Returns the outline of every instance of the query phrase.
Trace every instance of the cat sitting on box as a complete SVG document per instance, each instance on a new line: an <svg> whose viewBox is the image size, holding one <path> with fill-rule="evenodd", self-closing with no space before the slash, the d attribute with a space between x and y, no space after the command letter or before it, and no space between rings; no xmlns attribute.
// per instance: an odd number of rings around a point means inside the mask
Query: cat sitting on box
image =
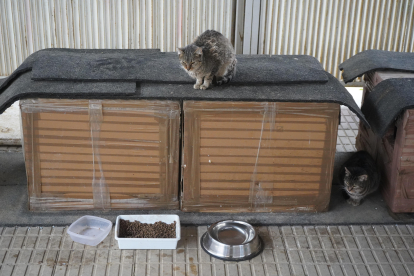
<svg viewBox="0 0 414 276"><path fill-rule="evenodd" d="M237 62L234 49L229 40L219 32L212 30L207 30L195 39L195 41L183 48L178 48L179 59L182 67L192 78L197 79L193 89L200 89L204 90L209 88L213 84L220 85L229 82L235 75Z"/></svg>
<svg viewBox="0 0 414 276"><path fill-rule="evenodd" d="M347 202L355 206L360 205L363 198L377 190L380 184L380 173L373 159L367 151L358 151L351 156L341 167L339 174L339 179L348 198Z"/></svg>

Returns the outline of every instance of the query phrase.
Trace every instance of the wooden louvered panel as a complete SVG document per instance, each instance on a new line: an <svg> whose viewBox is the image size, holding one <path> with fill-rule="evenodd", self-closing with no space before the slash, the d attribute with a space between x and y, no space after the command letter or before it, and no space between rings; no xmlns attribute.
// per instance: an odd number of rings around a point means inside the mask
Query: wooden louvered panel
<svg viewBox="0 0 414 276"><path fill-rule="evenodd" d="M64 209L79 208L84 209L86 205L78 203L79 199L93 199L93 176L98 181L102 178L109 191L111 200L132 199L140 199L139 204L129 204L118 201L111 203L111 208L137 208L137 206L151 208L177 208L178 187L178 166L179 104L174 102L142 101L102 101L102 116L99 133L91 132L91 123L89 119L88 101L48 100L39 100L34 104L28 104L21 110L30 110L21 114L24 119L23 130L25 134L25 144L29 145L26 151L29 157L35 160L25 160L33 163L30 173L36 176L28 190L39 199L31 208L36 209ZM93 150L92 145L96 145L99 151ZM49 199L56 197L56 203ZM42 198L48 198L42 205ZM93 144L91 137L94 133ZM174 113L176 117L169 117ZM145 206L141 199L145 199ZM91 204L89 208L95 208Z"/></svg>
<svg viewBox="0 0 414 276"><path fill-rule="evenodd" d="M159 128L158 124L152 124L147 126L146 132L140 134L139 130L140 126L137 121L138 126L127 124L117 124L116 131L108 131L99 134L99 141L95 142L100 148L113 145L121 145L130 148L134 147L142 150L151 150L155 154L151 156L131 156L132 151L130 150L128 155L121 156L105 155L100 156L100 160L103 171L110 170L129 169L133 172L134 168L142 167L151 168L159 171L160 167L159 148ZM61 193L61 196L66 197L75 189L79 192L89 193L89 198L93 198L91 183L93 179L93 155L88 156L72 154L43 154L40 150L39 155L41 173L44 169L59 167L59 171L55 171L55 175L42 176L40 180L42 184L41 192L47 193L50 192ZM72 130L79 126L89 125L89 121L84 124L80 121L70 121L66 119L63 124L57 117L55 121L37 119L34 124L40 127L34 132L39 144L64 144L71 147L84 146L91 148L90 131L66 131L69 129ZM161 194L159 174L152 177L145 176L140 174L134 177L126 176L124 171L117 173L118 177L110 176L104 173L105 183L108 185L109 191L126 195L130 195L142 193L151 194ZM79 176L72 171L70 177L65 169L79 168L81 164L83 169L89 169L88 175ZM124 131L134 129L134 134L127 139ZM104 119L101 127L102 129L109 128L107 124ZM95 159L95 170L99 172L100 168ZM50 129L56 129L54 135L50 135ZM95 173L95 178L100 179L100 173ZM128 188L119 186L124 185L134 186ZM47 131L41 128L47 126ZM155 121L153 117L151 121Z"/></svg>
<svg viewBox="0 0 414 276"><path fill-rule="evenodd" d="M278 103L242 103L194 102L184 102L184 159L183 180L184 192L181 206L184 211L222 211L230 212L251 211L264 211L253 208L254 202L249 201L249 197L264 195L274 203L266 206L265 211L280 211L280 204L288 205L284 210L290 210L304 206L310 210L319 211L326 209L329 199L336 140L339 106L335 104Z"/></svg>

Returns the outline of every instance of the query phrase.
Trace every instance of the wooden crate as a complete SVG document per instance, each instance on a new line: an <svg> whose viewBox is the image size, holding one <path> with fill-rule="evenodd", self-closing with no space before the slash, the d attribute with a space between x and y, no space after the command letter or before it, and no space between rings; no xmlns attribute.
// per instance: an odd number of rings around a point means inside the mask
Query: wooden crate
<svg viewBox="0 0 414 276"><path fill-rule="evenodd" d="M311 212L327 210L330 198L339 113L339 105L331 103L270 103L248 102L209 102L185 101L183 106L184 120L184 128L182 162L182 184L181 207L182 211L239 212L305 211Z"/></svg>
<svg viewBox="0 0 414 276"><path fill-rule="evenodd" d="M396 213L409 212L414 212L414 109L408 109L402 113L397 121L389 128L384 136L380 137L360 123L358 135L356 141L356 146L358 150L365 150L371 154L382 174L381 189L384 199L387 203L391 211ZM364 77L367 85L364 89L366 97L376 85L387 78L413 78L414 74L410 73L386 71L380 71L371 73Z"/></svg>
<svg viewBox="0 0 414 276"><path fill-rule="evenodd" d="M139 101L105 100L99 101L77 100L57 100L39 99L39 100L21 100L21 110L24 141L24 150L29 191L30 210L84 209L179 209L178 189L180 106L178 102L166 101Z"/></svg>

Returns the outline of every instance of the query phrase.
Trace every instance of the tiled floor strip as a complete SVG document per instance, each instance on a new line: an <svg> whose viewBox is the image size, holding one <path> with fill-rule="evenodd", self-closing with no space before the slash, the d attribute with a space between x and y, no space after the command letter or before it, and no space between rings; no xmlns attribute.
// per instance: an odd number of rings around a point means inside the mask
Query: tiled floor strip
<svg viewBox="0 0 414 276"><path fill-rule="evenodd" d="M341 106L341 123L338 127L338 131L336 151L339 152L356 152L355 144L355 140L358 133L359 122L359 118L345 106Z"/></svg>
<svg viewBox="0 0 414 276"><path fill-rule="evenodd" d="M98 247L84 246L75 242L66 234L66 227L34 227L0 228L0 276L17 275L110 275L197 275L204 276L235 275L268 276L272 275L347 276L351 275L362 276L369 275L373 276L414 275L414 225L388 225L384 226L307 226L259 227L258 230L265 243L264 253L251 260L237 263L221 261L211 257L200 248L199 239L208 227L183 227L181 240L177 250L119 250L112 231Z"/></svg>

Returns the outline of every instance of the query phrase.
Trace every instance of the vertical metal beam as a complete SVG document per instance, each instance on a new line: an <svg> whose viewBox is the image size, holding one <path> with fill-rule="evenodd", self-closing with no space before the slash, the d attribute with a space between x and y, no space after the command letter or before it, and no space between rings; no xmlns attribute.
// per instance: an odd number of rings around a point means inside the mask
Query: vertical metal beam
<svg viewBox="0 0 414 276"><path fill-rule="evenodd" d="M245 14L245 10L246 0L237 0L236 5L235 26L235 40L234 44L235 50L237 54L243 54L244 34Z"/></svg>

